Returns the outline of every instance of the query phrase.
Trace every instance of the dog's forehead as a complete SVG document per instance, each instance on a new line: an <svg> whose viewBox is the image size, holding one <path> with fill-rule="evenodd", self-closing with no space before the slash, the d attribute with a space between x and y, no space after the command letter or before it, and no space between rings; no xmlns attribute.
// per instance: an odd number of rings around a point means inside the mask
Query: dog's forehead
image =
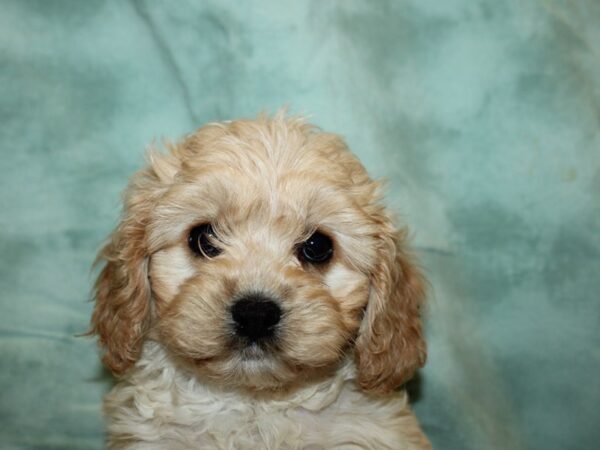
<svg viewBox="0 0 600 450"><path fill-rule="evenodd" d="M349 186L346 177L343 183L319 171L308 170L304 167L288 168L267 166L245 170L224 164L209 164L193 176L186 177L185 181L173 187L163 198L158 208L159 216L166 217L170 216L174 206L181 212L198 215L195 221L216 221L235 223L257 222L262 217L265 222L275 223L277 219L298 222L307 226L317 226L327 223L347 222L350 218L359 222L367 220L365 208L373 191L362 186Z"/></svg>
<svg viewBox="0 0 600 450"><path fill-rule="evenodd" d="M189 186L189 190L203 190L203 200L221 208L232 207L242 213L249 211L258 211L268 205L270 212L308 214L316 209L334 210L336 205L344 206L347 201L362 203L368 202L373 190L373 184L360 163L349 151L343 141L335 135L315 131L313 127L289 121L279 123L278 128L269 123L251 122L236 122L202 130L193 137L188 145L192 150L186 155L181 168L180 179Z"/></svg>

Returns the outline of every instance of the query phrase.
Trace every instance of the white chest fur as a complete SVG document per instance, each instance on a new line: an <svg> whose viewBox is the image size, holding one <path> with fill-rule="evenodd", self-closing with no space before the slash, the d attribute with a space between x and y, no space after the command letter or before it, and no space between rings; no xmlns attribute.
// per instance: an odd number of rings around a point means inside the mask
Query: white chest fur
<svg viewBox="0 0 600 450"><path fill-rule="evenodd" d="M300 449L308 450L327 449L426 449L430 447L408 405L406 392L400 391L384 398L368 396L358 389L354 382L354 369L351 363L344 364L334 377L304 387L285 398L254 398L235 391L228 391L200 384L195 377L176 367L158 344L149 341L137 366L106 396L104 407L107 418L110 449L174 450L195 449Z"/></svg>

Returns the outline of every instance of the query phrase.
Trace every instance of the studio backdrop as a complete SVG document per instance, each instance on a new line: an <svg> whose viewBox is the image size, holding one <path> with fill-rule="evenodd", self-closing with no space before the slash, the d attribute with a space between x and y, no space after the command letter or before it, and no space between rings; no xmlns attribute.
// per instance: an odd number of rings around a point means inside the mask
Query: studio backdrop
<svg viewBox="0 0 600 450"><path fill-rule="evenodd" d="M324 129L342 135L373 176L388 179L386 202L411 230L411 241L430 283L427 312L428 362L411 388L416 413L435 448L443 450L520 449L593 449L600 443L600 1L520 0L154 1L0 0L0 449L101 449L104 445L100 402L112 379L101 367L94 339L76 336L87 330L92 309L91 288L97 273L90 267L101 244L119 219L122 192L130 175L142 165L147 145L178 138L208 122L273 113L286 104L291 114L304 114Z"/></svg>

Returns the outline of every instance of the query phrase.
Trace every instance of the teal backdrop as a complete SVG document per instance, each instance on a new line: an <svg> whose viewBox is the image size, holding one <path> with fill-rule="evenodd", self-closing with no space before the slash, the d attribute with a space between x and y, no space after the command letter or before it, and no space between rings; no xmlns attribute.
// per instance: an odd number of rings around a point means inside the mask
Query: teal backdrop
<svg viewBox="0 0 600 450"><path fill-rule="evenodd" d="M292 112L309 114L315 124L344 136L374 177L388 178L388 203L412 229L412 241L431 283L428 313L429 360L415 388L415 410L437 449L600 449L600 1L535 0L159 1L0 0L0 449L99 449L104 446L100 402L111 381L100 367L94 340L75 336L86 329L91 311L92 262L100 244L118 221L121 193L130 175L142 165L144 148L154 140L175 139L210 121L252 116L288 105Z"/></svg>

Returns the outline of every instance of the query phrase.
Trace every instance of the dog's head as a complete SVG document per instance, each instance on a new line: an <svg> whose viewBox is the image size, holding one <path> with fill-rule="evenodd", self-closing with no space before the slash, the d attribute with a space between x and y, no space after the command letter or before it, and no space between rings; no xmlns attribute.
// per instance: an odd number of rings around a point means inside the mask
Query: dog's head
<svg viewBox="0 0 600 450"><path fill-rule="evenodd" d="M96 303L91 325L105 351L104 361L117 375L126 371L139 357L145 337L155 339L204 376L252 389L282 387L318 371L335 368L345 354L354 349L360 386L367 391L386 392L405 382L426 359L420 316L424 280L404 250L404 234L395 228L380 201L379 185L371 179L340 138L321 131L299 119L280 116L208 125L169 149L169 154L150 153L148 166L134 176L126 193L123 219L98 257L106 262L96 284Z"/></svg>

